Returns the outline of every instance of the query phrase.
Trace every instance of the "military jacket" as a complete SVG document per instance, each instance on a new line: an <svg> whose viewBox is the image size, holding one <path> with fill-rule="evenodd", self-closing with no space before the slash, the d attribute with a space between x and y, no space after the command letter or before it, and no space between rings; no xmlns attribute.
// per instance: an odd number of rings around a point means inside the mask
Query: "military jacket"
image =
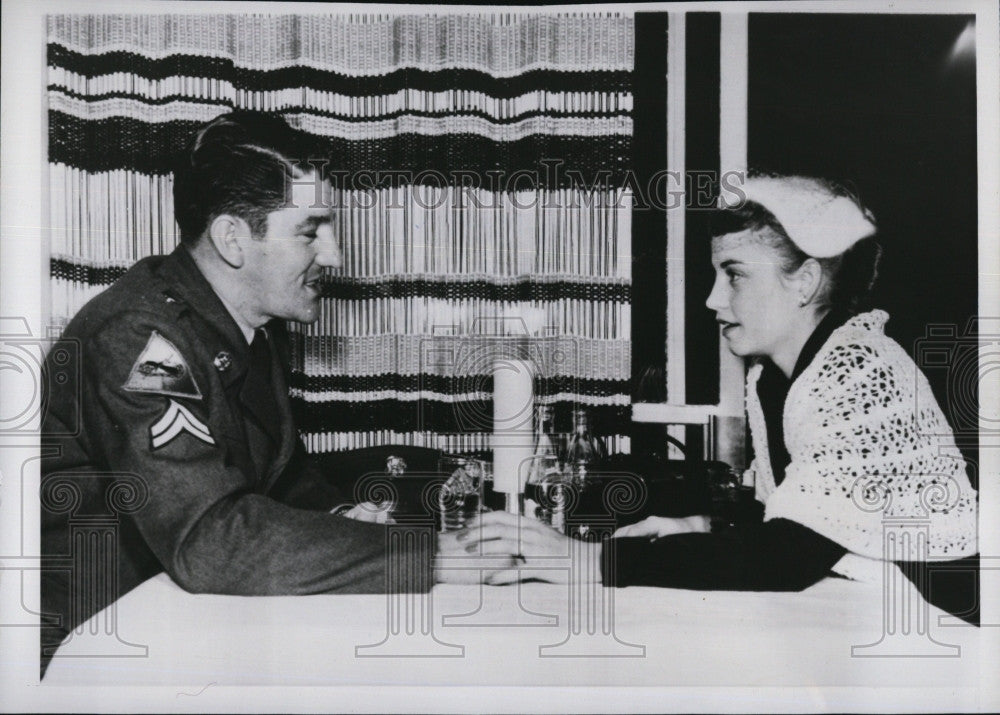
<svg viewBox="0 0 1000 715"><path fill-rule="evenodd" d="M336 592L363 593L429 589L433 534L393 541L392 559L404 559L405 565L387 560L390 527L353 521L326 511L343 499L311 465L293 425L287 389L287 337L279 323L269 324L274 386L281 433L269 435L241 393L250 355L248 342L183 245L168 256L151 257L138 262L119 281L85 305L64 331L60 344L68 349L50 351L49 359L73 360L64 384L54 384L48 394L43 431L42 488L42 546L47 565L42 574L43 658L71 629L121 595L162 570L188 591L245 595L280 595ZM99 544L98 552L80 560L89 540ZM273 439L269 450L258 450L254 440ZM254 462L260 453L274 455L268 465ZM104 524L103 536L93 540L94 524Z"/></svg>

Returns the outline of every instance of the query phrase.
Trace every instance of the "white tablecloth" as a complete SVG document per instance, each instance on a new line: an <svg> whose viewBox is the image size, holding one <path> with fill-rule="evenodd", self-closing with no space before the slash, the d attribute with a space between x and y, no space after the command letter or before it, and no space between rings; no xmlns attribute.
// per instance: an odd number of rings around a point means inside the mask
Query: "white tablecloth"
<svg viewBox="0 0 1000 715"><path fill-rule="evenodd" d="M696 685L938 686L957 688L976 683L980 632L928 605L912 593L883 598L883 588L830 578L801 593L708 592L647 588L573 590L568 586L528 583L520 587L436 586L429 595L325 595L302 597L243 597L188 594L162 574L126 595L65 642L49 668L44 684L223 685L250 684L323 685L397 684L402 685Z"/></svg>

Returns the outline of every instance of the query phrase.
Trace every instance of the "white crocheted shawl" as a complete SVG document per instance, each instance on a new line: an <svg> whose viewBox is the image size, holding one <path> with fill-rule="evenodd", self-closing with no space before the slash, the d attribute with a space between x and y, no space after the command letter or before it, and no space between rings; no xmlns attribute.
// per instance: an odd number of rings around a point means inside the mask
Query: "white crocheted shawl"
<svg viewBox="0 0 1000 715"><path fill-rule="evenodd" d="M954 436L923 375L899 344L883 334L888 315L881 309L855 316L835 331L789 389L783 415L784 438L791 458L781 485L776 487L770 462L764 416L755 388L763 366L758 363L749 370L747 380L747 411L753 441L756 496L765 506L765 520L784 518L793 520L844 546L850 552L833 569L850 578L879 582L888 560L954 559L977 552L977 495L970 485Z"/></svg>

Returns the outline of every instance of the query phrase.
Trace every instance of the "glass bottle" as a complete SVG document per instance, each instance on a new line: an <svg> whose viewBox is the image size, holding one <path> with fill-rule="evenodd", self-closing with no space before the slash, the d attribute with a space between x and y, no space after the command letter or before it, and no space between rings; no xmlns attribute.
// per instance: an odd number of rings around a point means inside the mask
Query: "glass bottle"
<svg viewBox="0 0 1000 715"><path fill-rule="evenodd" d="M605 447L599 438L590 431L588 412L583 409L574 409L573 414L573 429L567 444L566 458L567 466L576 481L585 481L587 472L593 464L602 460L605 455Z"/></svg>
<svg viewBox="0 0 1000 715"><path fill-rule="evenodd" d="M554 426L554 415L552 405L536 405L535 416L535 430L533 455L528 480L529 484L541 484L548 475L559 472L559 457Z"/></svg>

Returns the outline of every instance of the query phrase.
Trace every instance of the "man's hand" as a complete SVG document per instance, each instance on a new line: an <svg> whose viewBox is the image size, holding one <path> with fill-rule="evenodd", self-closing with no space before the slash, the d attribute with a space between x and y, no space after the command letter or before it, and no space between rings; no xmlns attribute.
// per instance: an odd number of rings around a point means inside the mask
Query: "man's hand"
<svg viewBox="0 0 1000 715"><path fill-rule="evenodd" d="M516 565L516 560L510 553L491 556L480 555L474 550L467 550L469 529L459 531L438 534L438 549L434 562L435 582L459 584L491 583L490 579L500 573L504 573Z"/></svg>
<svg viewBox="0 0 1000 715"><path fill-rule="evenodd" d="M364 522L380 524L391 524L395 523L391 516L392 511L395 507L395 503L391 501L382 502L381 504L376 504L366 501L349 508L345 510L345 506L339 506L334 508L331 513L339 514L347 518Z"/></svg>
<svg viewBox="0 0 1000 715"><path fill-rule="evenodd" d="M514 583L526 577L556 583L567 583L572 576L574 582L599 582L601 578L601 544L569 538L541 521L525 516L520 516L498 511L482 514L455 538L464 545L467 553L480 554L484 557L509 557L514 561L512 569L500 570L487 576L484 582L494 585Z"/></svg>
<svg viewBox="0 0 1000 715"><path fill-rule="evenodd" d="M672 518L651 516L639 522L620 528L613 534L613 538L636 537L647 537L651 540L674 534L691 533L706 533L710 531L710 521L708 516L702 515L680 518Z"/></svg>

